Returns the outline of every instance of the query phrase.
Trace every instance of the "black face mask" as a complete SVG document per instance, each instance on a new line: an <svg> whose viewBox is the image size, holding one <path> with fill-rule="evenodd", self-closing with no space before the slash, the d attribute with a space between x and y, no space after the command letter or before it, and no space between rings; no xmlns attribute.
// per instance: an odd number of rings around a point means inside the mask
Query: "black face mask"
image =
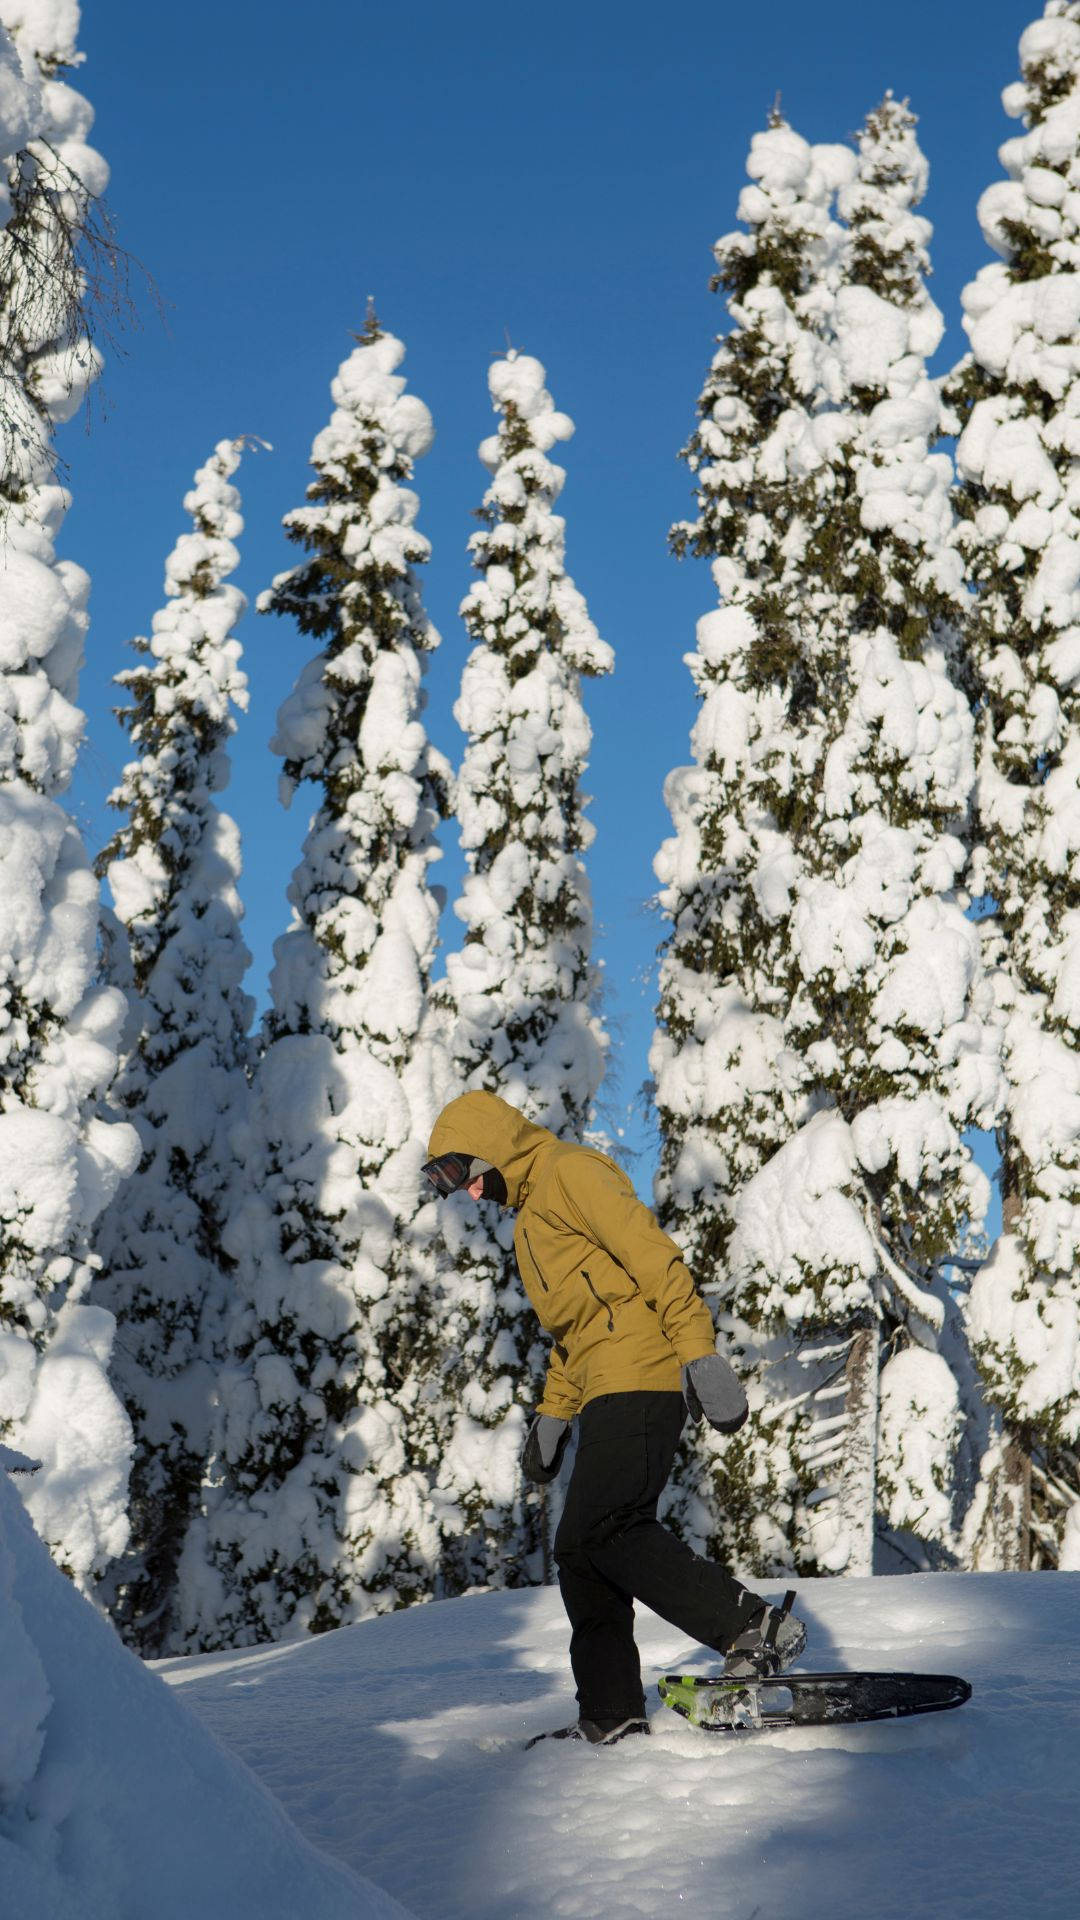
<svg viewBox="0 0 1080 1920"><path fill-rule="evenodd" d="M508 1193L504 1177L498 1169L492 1166L485 1167L483 1178L483 1198L504 1206L508 1204Z"/></svg>
<svg viewBox="0 0 1080 1920"><path fill-rule="evenodd" d="M508 1197L505 1180L499 1170L478 1157L459 1153L448 1153L437 1157L424 1165L421 1172L442 1198L470 1184L479 1174L483 1175L483 1197L506 1206Z"/></svg>

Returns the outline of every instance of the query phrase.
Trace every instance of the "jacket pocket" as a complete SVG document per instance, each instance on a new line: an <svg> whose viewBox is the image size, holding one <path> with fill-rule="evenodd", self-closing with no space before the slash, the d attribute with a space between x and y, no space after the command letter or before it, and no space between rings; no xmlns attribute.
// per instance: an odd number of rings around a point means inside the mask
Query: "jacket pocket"
<svg viewBox="0 0 1080 1920"><path fill-rule="evenodd" d="M523 1225L522 1230L525 1243L542 1291L548 1292L549 1288L532 1248L527 1229Z"/></svg>
<svg viewBox="0 0 1080 1920"><path fill-rule="evenodd" d="M590 1292L601 1308L606 1313L608 1332L614 1332L614 1321L612 1308L610 1303L601 1297L587 1270L581 1269L582 1276Z"/></svg>

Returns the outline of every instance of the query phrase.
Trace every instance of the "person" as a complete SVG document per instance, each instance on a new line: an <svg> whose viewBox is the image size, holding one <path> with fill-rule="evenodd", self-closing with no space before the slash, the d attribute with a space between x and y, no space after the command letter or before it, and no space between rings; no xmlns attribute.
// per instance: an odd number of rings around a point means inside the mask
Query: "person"
<svg viewBox="0 0 1080 1920"><path fill-rule="evenodd" d="M580 1717L564 1734L604 1745L649 1728L633 1627L635 1599L726 1660L725 1672L750 1675L776 1672L791 1664L807 1642L804 1623L745 1587L723 1566L697 1555L658 1521L657 1510L687 1413L726 1434L736 1431L748 1416L747 1400L735 1372L717 1351L712 1319L677 1247L638 1198L626 1173L604 1153L561 1140L491 1092L475 1091L449 1102L434 1125L423 1173L439 1195L463 1192L516 1210L514 1250L526 1295L552 1342L544 1390L527 1431L522 1463L526 1478L543 1485L557 1476L576 1419L577 1449L553 1550L571 1634L570 1656Z"/></svg>

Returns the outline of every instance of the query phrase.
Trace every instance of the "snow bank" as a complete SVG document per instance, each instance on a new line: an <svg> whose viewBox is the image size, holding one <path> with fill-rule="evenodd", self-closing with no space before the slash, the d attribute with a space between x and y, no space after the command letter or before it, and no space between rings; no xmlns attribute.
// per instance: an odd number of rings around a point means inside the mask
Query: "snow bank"
<svg viewBox="0 0 1080 1920"><path fill-rule="evenodd" d="M269 1793L200 1726L119 1640L55 1567L34 1532L10 1481L0 1472L0 1911L13 1920L186 1920L227 1914L234 1920L394 1920L404 1909L347 1867L325 1859L295 1829Z"/></svg>

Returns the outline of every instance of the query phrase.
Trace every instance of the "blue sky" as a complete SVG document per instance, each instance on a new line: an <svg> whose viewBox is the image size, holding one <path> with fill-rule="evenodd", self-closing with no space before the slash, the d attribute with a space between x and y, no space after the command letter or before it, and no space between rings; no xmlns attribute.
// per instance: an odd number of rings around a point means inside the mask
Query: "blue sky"
<svg viewBox="0 0 1080 1920"><path fill-rule="evenodd" d="M279 521L304 495L311 441L329 414L329 382L373 293L383 325L406 341L408 384L433 410L438 438L417 472L421 527L433 544L425 597L445 641L430 676L429 732L456 762L462 744L450 711L467 648L456 608L471 579L465 548L485 482L475 446L491 427L486 368L509 343L543 360L555 401L578 425L564 456L568 564L616 658L616 674L587 693L596 738L588 783L597 838L589 859L614 1046L611 1122L624 1125L645 1186L654 1156L641 1115L627 1114L646 1075L660 922L648 911L654 851L670 827L660 791L668 768L685 760L695 704L683 657L713 593L705 565L668 558L666 528L691 507L687 473L678 460L724 308L708 290L712 240L732 226L748 147L779 91L790 123L812 141L848 138L887 89L911 100L930 161L936 297L950 324L939 367L960 355L959 289L988 257L974 214L979 193L1001 173L995 150L1011 131L998 97L1017 72L1016 43L1038 0L872 7L867 0L773 0L769 7L556 0L542 8L418 0L407 10L343 0L154 6L143 0L85 0L79 83L98 112L94 138L112 167L111 203L120 241L153 275L166 315L140 294L140 323L112 354L88 433L73 425L61 437L74 497L62 547L93 574L92 626L81 692L90 727L72 802L93 854L113 830L104 800L126 757L112 680L162 600L163 559L186 523L181 496L219 437L257 433L275 450L247 456L238 475L247 526L237 580L250 599L292 560ZM228 806L244 831L246 930L255 958L250 988L262 1002L273 940L288 921L285 890L310 809L302 792L285 815L276 802L277 763L266 750L276 710L307 654L287 623L249 614L240 631L253 700L236 741ZM454 895L460 870L451 832L439 876Z"/></svg>

